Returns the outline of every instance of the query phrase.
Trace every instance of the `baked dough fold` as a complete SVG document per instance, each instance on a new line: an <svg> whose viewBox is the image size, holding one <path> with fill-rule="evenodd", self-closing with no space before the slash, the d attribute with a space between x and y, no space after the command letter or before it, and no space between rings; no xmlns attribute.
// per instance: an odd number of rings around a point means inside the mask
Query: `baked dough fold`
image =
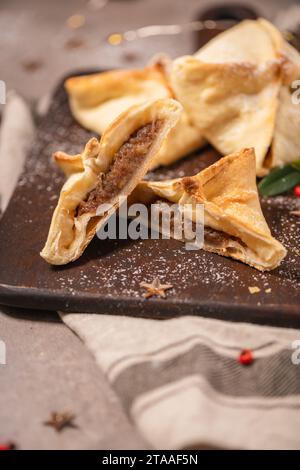
<svg viewBox="0 0 300 470"><path fill-rule="evenodd" d="M58 203L53 215L47 240L41 255L47 262L57 265L65 264L75 260L80 256L99 228L104 224L112 213L118 208L119 200L121 196L127 197L145 175L171 129L176 125L181 116L182 108L179 103L171 99L162 99L134 106L120 115L105 131L100 141L94 138L87 143L82 154L71 156L60 152L55 155L55 159L69 176L61 191ZM102 204L110 204L113 208L101 215L97 215L97 208Z"/></svg>
<svg viewBox="0 0 300 470"><path fill-rule="evenodd" d="M269 149L273 135L278 105L278 97L281 81L281 69L280 62L271 62L258 66L248 63L206 63L192 57L183 57L175 61L173 65L172 84L177 98L183 105L193 123L212 145L225 155L239 150L244 147L255 146L257 175L261 175L265 157Z"/></svg>
<svg viewBox="0 0 300 470"><path fill-rule="evenodd" d="M283 245L272 236L261 209L256 184L255 159L254 149L250 148L225 157L194 176L161 182L147 181L140 182L132 196L132 202L140 201L146 203L152 203L156 201L167 202L178 204L185 211L184 205L190 204L193 210L189 212L194 222L196 204L202 204L204 209L204 250L209 251L241 261L262 271L275 269L286 255L286 250Z"/></svg>
<svg viewBox="0 0 300 470"><path fill-rule="evenodd" d="M64 84L68 94L71 111L76 120L84 127L97 133L102 134L110 123L122 112L133 106L150 100L175 97L168 82L164 66L157 62L143 69L129 70L117 70L69 78ZM183 112L177 125L173 128L165 142L152 163L150 169L163 165L168 165L172 163L203 146L204 140L198 129L191 124L187 114Z"/></svg>
<svg viewBox="0 0 300 470"><path fill-rule="evenodd" d="M206 139L224 155L237 151L245 147L255 147L257 176L263 176L272 168L299 158L300 140L300 105L293 102L291 86L296 79L300 80L300 53L287 42L277 28L264 19L243 21L214 38L192 56L181 57L172 62L170 58L166 67L158 61L141 70L118 70L67 79L65 86L69 96L71 110L75 118L85 127L102 134L107 126L119 113L133 105L151 99L172 97L181 102L184 108L181 119L171 132L152 164L151 168L172 163L202 146Z"/></svg>
<svg viewBox="0 0 300 470"><path fill-rule="evenodd" d="M289 87L295 79L300 79L300 55L296 49L286 42L279 30L265 19L254 20L246 20L218 35L192 56L179 58L173 62L170 81L176 97L183 105L193 124L197 126L206 139L224 155L248 146L255 147L257 175L262 176L268 172L270 168L295 160L299 157L300 139L299 125L300 121L300 106L293 103ZM290 126L290 118L294 123Z"/></svg>

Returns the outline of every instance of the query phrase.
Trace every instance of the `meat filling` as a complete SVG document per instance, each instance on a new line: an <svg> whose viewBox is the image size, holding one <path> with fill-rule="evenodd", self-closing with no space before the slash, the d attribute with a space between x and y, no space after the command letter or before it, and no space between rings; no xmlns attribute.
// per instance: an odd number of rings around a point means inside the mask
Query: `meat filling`
<svg viewBox="0 0 300 470"><path fill-rule="evenodd" d="M233 247L229 245L234 241L242 247L246 247L245 243L239 238L233 236L222 231L217 230L207 226L204 226L204 244L210 245L220 249L227 249L233 251ZM171 204L167 200L157 199L153 203L162 204ZM170 232L173 233L174 229L174 220L175 219L171 218L170 223L171 223ZM196 226L193 221L192 226L193 230L196 231Z"/></svg>
<svg viewBox="0 0 300 470"><path fill-rule="evenodd" d="M163 120L157 120L143 126L133 133L128 140L123 144L115 155L108 171L105 175L100 175L99 180L95 188L89 194L86 200L79 205L77 215L79 216L88 212L95 212L100 205L108 202L118 195L123 188L127 185L131 178L142 163L144 158L147 154L152 144L163 124Z"/></svg>
<svg viewBox="0 0 300 470"><path fill-rule="evenodd" d="M233 239L237 240L236 238L229 235L224 232L213 229L209 227L204 227L204 241L213 245L217 245L219 247L226 247L227 244L230 239L232 240Z"/></svg>

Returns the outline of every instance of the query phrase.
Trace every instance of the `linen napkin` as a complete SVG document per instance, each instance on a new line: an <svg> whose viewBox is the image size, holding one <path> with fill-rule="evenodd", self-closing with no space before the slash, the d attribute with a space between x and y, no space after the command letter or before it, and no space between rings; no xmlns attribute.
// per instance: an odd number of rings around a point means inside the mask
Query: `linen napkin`
<svg viewBox="0 0 300 470"><path fill-rule="evenodd" d="M152 447L159 449L205 448L246 449L296 449L300 447L300 331L296 330L227 322L198 317L181 317L165 320L154 320L115 315L105 315L59 312L61 318L82 340L93 355L122 402L125 409L140 431ZM32 127L28 128L28 110L24 102L15 95L15 104L8 102L2 123L0 149L0 169L11 175L18 165L20 172L24 158L16 147L20 144L20 138L26 134L32 139ZM2 177L0 191L4 202L8 201L12 191L12 184ZM15 112L17 102L21 105L23 112Z"/></svg>
<svg viewBox="0 0 300 470"><path fill-rule="evenodd" d="M60 313L62 319L83 340L94 356L121 400L126 410L149 443L156 449L209 448L258 449L297 449L300 445L299 427L300 423L300 364L300 340L300 331L219 321L196 317L183 317L160 321L109 315ZM241 350L250 349L254 359L253 363L241 362Z"/></svg>

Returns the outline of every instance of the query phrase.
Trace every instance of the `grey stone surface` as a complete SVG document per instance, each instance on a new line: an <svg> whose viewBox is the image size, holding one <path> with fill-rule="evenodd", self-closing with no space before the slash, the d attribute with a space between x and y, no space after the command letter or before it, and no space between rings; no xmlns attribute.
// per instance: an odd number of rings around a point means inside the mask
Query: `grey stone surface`
<svg viewBox="0 0 300 470"><path fill-rule="evenodd" d="M60 320L56 312L31 312L24 310L2 308L0 319L0 339L6 343L6 365L0 365L0 392L1 396L0 417L0 442L15 441L19 449L91 449L142 448L147 446L139 436L125 415L117 398L84 345ZM76 415L75 422L78 427L73 429L67 428L59 434L53 428L45 426L43 422L49 418L51 411L70 411Z"/></svg>
<svg viewBox="0 0 300 470"><path fill-rule="evenodd" d="M84 449L141 448L147 446L124 414L118 400L91 356L79 339L60 322L56 313L31 312L12 309L3 309L0 313L0 339L5 341L7 348L7 365L0 365L0 443L11 439L22 449ZM225 0L136 0L102 1L103 7L96 10L91 5L101 5L101 1L73 0L67 1L47 0L2 0L0 4L0 79L5 81L8 89L14 88L29 100L37 100L50 92L61 77L75 69L95 67L132 67L144 64L153 54L161 49L161 38L157 37L149 43L141 40L115 48L107 44L106 38L109 33L118 32L151 24L169 24L193 20L208 5L225 3ZM76 414L77 429L67 429L59 435L41 423L49 417L49 412L68 410ZM284 9L294 1L268 0L262 2L258 0L232 0L228 3L253 4L262 15L273 19L280 8ZM86 21L82 27L72 32L65 24L69 16L77 13L85 15ZM174 51L174 37L164 38L164 51L172 55ZM85 46L71 49L66 46L67 42L75 38L83 42ZM177 46L178 53L187 53L188 42L183 39Z"/></svg>

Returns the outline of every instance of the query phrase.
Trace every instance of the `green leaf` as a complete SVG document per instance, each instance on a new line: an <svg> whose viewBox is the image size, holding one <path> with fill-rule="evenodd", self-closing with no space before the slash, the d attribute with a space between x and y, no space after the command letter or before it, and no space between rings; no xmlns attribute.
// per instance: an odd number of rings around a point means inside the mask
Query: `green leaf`
<svg viewBox="0 0 300 470"><path fill-rule="evenodd" d="M269 184L259 188L260 192L263 196L273 196L287 192L295 186L300 183L300 172L294 170L286 174L277 179L270 182Z"/></svg>
<svg viewBox="0 0 300 470"><path fill-rule="evenodd" d="M297 160L291 163L291 166L298 171L300 171L300 159Z"/></svg>
<svg viewBox="0 0 300 470"><path fill-rule="evenodd" d="M262 179L258 185L259 190L263 195L263 191L272 183L278 180L295 171L290 165L286 165L278 168L273 169L267 176Z"/></svg>

